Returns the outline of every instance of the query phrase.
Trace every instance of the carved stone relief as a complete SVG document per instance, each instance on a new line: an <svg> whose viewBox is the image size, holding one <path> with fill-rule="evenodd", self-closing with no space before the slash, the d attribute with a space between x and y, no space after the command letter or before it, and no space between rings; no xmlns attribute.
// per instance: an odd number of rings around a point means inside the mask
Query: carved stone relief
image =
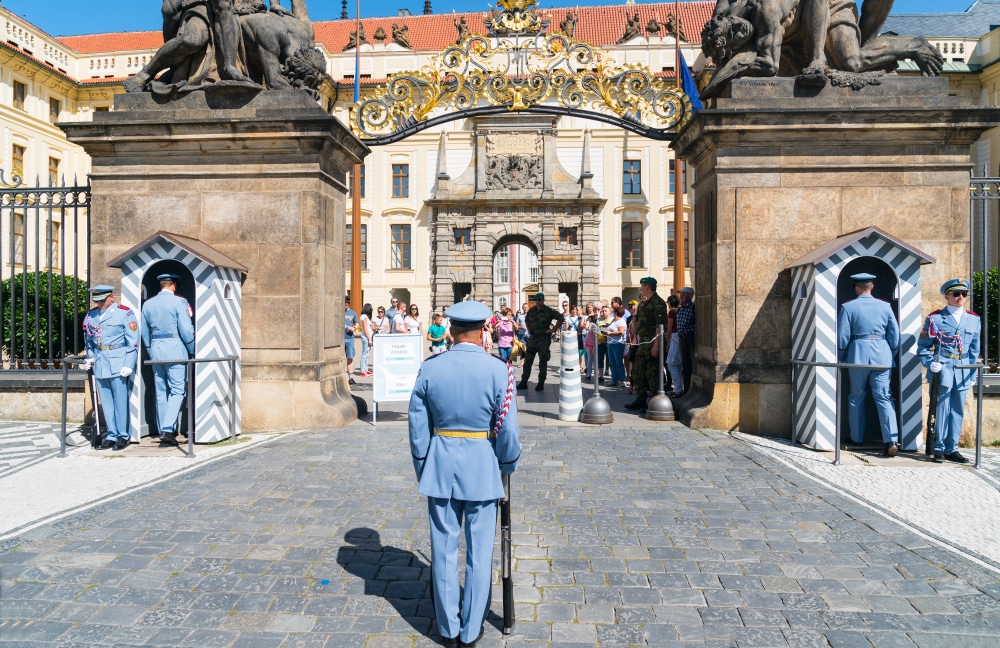
<svg viewBox="0 0 1000 648"><path fill-rule="evenodd" d="M485 134L486 148L486 190L516 190L541 188L543 184L543 139L541 133L534 132L506 133L489 133Z"/></svg>

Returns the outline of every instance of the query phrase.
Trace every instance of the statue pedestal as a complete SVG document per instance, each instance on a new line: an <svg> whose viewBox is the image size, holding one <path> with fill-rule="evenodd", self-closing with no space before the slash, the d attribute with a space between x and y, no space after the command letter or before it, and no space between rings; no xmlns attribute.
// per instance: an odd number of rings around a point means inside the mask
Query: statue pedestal
<svg viewBox="0 0 1000 648"><path fill-rule="evenodd" d="M787 266L831 239L874 225L935 257L938 262L923 269L923 315L940 305L939 285L947 278L969 274L969 195L970 147L984 130L1000 124L999 110L977 108L947 95L948 81L944 79L882 76L880 84L856 90L828 85L820 90L798 88L791 78L745 79L735 80L726 96L698 114L682 129L674 146L695 168L696 365L692 393L677 403L678 419L689 425L789 437L792 429L791 340L791 277Z"/></svg>
<svg viewBox="0 0 1000 648"><path fill-rule="evenodd" d="M347 172L369 152L339 121L328 115L303 91L267 91L230 85L163 102L146 93L118 95L114 112L97 113L93 123L61 124L71 142L81 145L92 158L91 283L119 284L119 272L106 263L159 230L199 239L249 268L242 294L242 422L247 431L339 427L357 418L357 407L349 389L344 351L345 241Z"/></svg>

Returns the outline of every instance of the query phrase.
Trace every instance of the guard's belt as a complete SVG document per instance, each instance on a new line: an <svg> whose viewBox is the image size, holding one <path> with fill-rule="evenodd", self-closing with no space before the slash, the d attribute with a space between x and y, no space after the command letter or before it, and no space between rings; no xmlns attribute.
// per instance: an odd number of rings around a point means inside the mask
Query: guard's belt
<svg viewBox="0 0 1000 648"><path fill-rule="evenodd" d="M440 436L458 438L481 439L495 438L495 434L491 432L487 431L450 430L446 430L435 428L435 435Z"/></svg>
<svg viewBox="0 0 1000 648"><path fill-rule="evenodd" d="M128 346L125 342L117 344L109 345L101 345L100 349L105 351L109 350L113 350L121 348Z"/></svg>
<svg viewBox="0 0 1000 648"><path fill-rule="evenodd" d="M963 356L960 354L950 354L948 357L951 359L961 359Z"/></svg>
<svg viewBox="0 0 1000 648"><path fill-rule="evenodd" d="M176 334L155 334L151 336L151 339L170 339L180 337Z"/></svg>
<svg viewBox="0 0 1000 648"><path fill-rule="evenodd" d="M882 335L852 335L851 338L853 340L884 340L886 336Z"/></svg>

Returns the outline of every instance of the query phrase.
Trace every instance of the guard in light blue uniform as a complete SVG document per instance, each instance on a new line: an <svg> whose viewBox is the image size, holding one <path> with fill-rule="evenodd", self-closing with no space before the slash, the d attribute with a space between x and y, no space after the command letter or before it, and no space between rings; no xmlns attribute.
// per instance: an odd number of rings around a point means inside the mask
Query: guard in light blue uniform
<svg viewBox="0 0 1000 648"><path fill-rule="evenodd" d="M186 299L175 294L177 275L163 274L156 277L160 281L161 291L143 304L143 321L142 338L152 360L185 360L194 352L194 331L192 321L192 311ZM156 410L158 430L161 441L172 444L177 443L174 428L184 399L187 368L184 364L153 365L156 396Z"/></svg>
<svg viewBox="0 0 1000 648"><path fill-rule="evenodd" d="M842 304L838 320L838 348L840 362L891 367L895 366L894 355L900 343L899 328L890 304L871 296L875 275L861 273L850 276L855 283L856 299ZM849 369L849 421L851 440L855 443L862 443L865 434L864 402L869 385L877 408L883 439L885 456L892 457L898 453L898 426L891 393L890 370Z"/></svg>
<svg viewBox="0 0 1000 648"><path fill-rule="evenodd" d="M428 497L432 554L433 592L438 629L446 647L473 646L481 634L491 597L492 563L497 518L497 501L505 495L500 473L510 475L516 468L521 451L513 375L504 361L487 353L481 346L481 328L492 314L487 306L469 300L446 310L455 344L449 352L427 358L419 371L409 405L409 431L411 451L421 494ZM467 553L465 587L459 616L458 544L464 518Z"/></svg>
<svg viewBox="0 0 1000 648"><path fill-rule="evenodd" d="M138 355L138 322L135 312L125 306L115 304L112 286L100 285L92 289L92 300L98 305L86 315L83 323L87 359L86 368L93 368L106 424L106 435L99 448L121 450L129 445L128 415L129 379L136 366Z"/></svg>
<svg viewBox="0 0 1000 648"><path fill-rule="evenodd" d="M928 369L928 382L936 372L940 374L938 405L936 413L937 441L934 448L934 461L941 462L945 460L964 464L969 460L958 452L958 447L964 415L964 407L969 388L975 384L976 371L971 369L955 369L955 365L977 363L980 350L981 320L977 314L965 309L970 288L969 282L962 278L955 278L942 285L941 292L946 297L947 305L944 309L930 313L923 326L918 343L918 355L923 366Z"/></svg>

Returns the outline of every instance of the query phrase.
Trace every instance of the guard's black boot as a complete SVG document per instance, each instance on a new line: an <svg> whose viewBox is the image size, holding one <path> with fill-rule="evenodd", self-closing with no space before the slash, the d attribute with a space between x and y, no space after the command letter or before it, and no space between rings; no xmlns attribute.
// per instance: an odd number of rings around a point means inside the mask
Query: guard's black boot
<svg viewBox="0 0 1000 648"><path fill-rule="evenodd" d="M458 636L452 638L442 637L442 646L445 648L460 648L460 640Z"/></svg>
<svg viewBox="0 0 1000 648"><path fill-rule="evenodd" d="M953 462L961 464L965 464L969 463L969 459L965 457L957 451L944 455L944 459L950 462Z"/></svg>
<svg viewBox="0 0 1000 648"><path fill-rule="evenodd" d="M479 634L475 639L468 643L464 642L461 642L460 645L461 648L474 648L479 640L484 636L485 627L483 626Z"/></svg>
<svg viewBox="0 0 1000 648"><path fill-rule="evenodd" d="M943 463L945 458L942 451L934 451L933 456L933 461L936 463Z"/></svg>
<svg viewBox="0 0 1000 648"><path fill-rule="evenodd" d="M116 442L106 437L100 444L97 449L101 450L105 450L113 448Z"/></svg>
<svg viewBox="0 0 1000 648"><path fill-rule="evenodd" d="M535 391L543 391L544 389L544 381L543 381L536 384Z"/></svg>
<svg viewBox="0 0 1000 648"><path fill-rule="evenodd" d="M886 444L884 449L883 456L890 457L895 457L898 452L898 447L896 443L892 442Z"/></svg>
<svg viewBox="0 0 1000 648"><path fill-rule="evenodd" d="M626 409L634 411L639 410L646 410L646 399L638 396L633 402L629 403L624 406Z"/></svg>
<svg viewBox="0 0 1000 648"><path fill-rule="evenodd" d="M117 440L114 444L113 449L116 451L121 451L125 449L129 446L129 442L128 438L122 437Z"/></svg>
<svg viewBox="0 0 1000 648"><path fill-rule="evenodd" d="M177 435L174 433L164 433L160 435L161 444L162 443L169 445L178 445L177 439Z"/></svg>
<svg viewBox="0 0 1000 648"><path fill-rule="evenodd" d="M523 380L517 384L517 389L520 390L526 390L527 388L527 380Z"/></svg>

